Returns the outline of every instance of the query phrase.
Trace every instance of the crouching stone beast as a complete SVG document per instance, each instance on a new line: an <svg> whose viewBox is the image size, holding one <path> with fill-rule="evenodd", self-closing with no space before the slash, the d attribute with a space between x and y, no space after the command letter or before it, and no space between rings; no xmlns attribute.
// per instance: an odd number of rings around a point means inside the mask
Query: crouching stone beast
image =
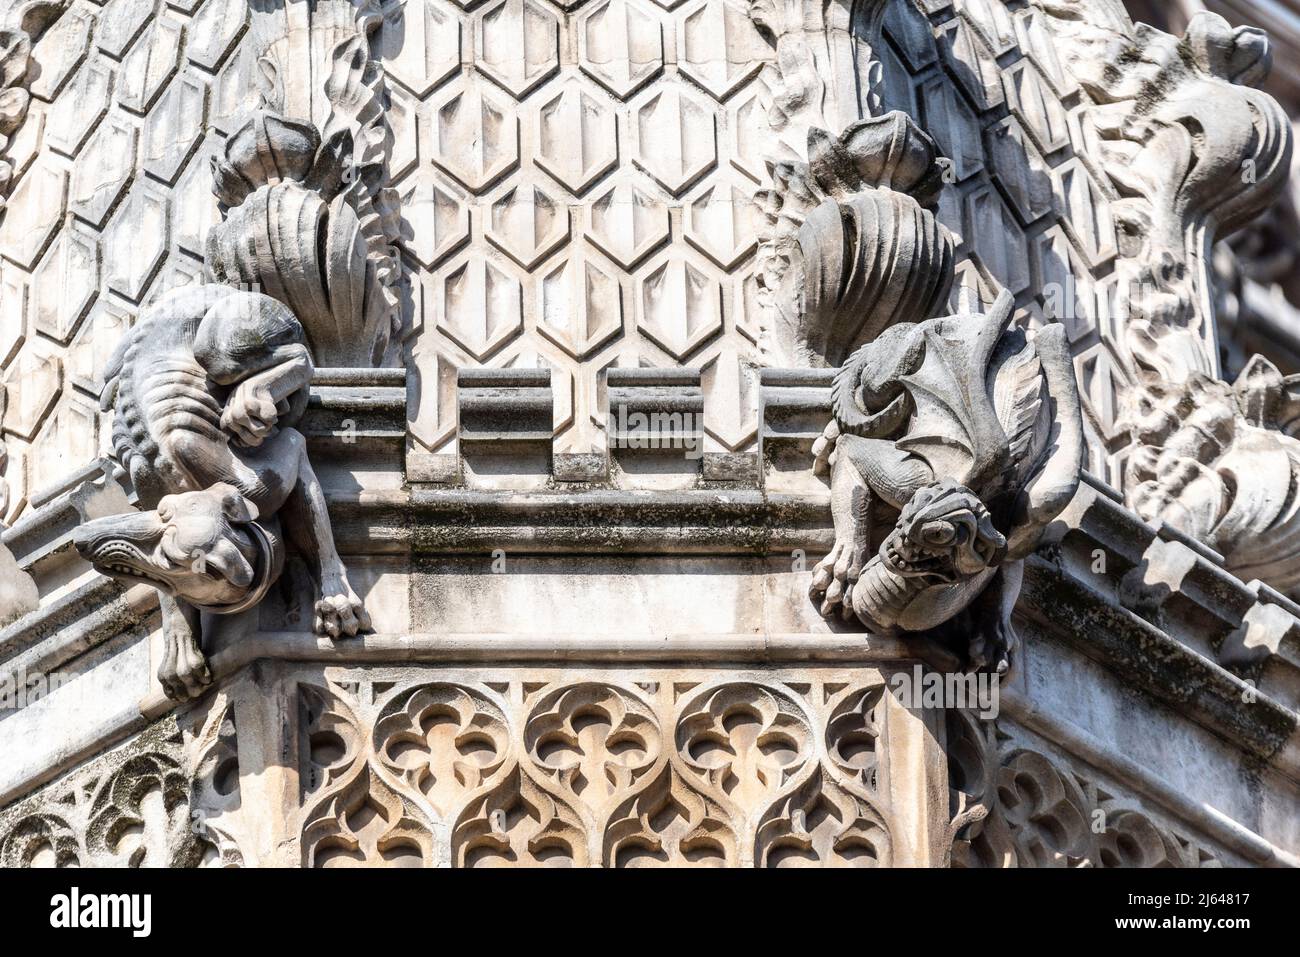
<svg viewBox="0 0 1300 957"><path fill-rule="evenodd" d="M313 365L302 328L289 308L267 296L206 284L172 292L145 311L109 361L101 405L115 408L113 454L135 489L142 511L98 519L79 528L75 542L80 553L106 576L155 586L160 591L165 649L158 676L168 696L181 700L199 694L212 679L201 646L201 613L233 614L256 606L280 575L285 555L285 537L317 566L321 594L315 608L315 632L335 638L369 628L369 621L336 550L321 484L309 463L304 436L294 428L306 407Z"/></svg>

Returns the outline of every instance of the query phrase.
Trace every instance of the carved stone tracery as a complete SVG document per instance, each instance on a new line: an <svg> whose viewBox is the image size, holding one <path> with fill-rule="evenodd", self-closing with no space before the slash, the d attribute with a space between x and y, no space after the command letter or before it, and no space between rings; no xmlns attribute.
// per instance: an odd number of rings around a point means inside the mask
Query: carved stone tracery
<svg viewBox="0 0 1300 957"><path fill-rule="evenodd" d="M720 683L680 698L667 725L661 694L591 682L551 686L530 697L524 709L487 689L440 683L401 686L369 704L365 684L354 688L303 686L303 863L319 865L334 860L461 866L689 866L884 865L891 861L891 836L878 746L880 685L836 692L822 752L807 706L784 687L743 682Z"/></svg>
<svg viewBox="0 0 1300 957"><path fill-rule="evenodd" d="M1016 745L995 722L982 722L967 712L949 712L947 724L949 767L951 866L963 868L1044 867L1084 867L1131 868L1224 866L1221 858L1212 848L1161 823L1138 803L1108 790L1085 774L1038 750Z"/></svg>

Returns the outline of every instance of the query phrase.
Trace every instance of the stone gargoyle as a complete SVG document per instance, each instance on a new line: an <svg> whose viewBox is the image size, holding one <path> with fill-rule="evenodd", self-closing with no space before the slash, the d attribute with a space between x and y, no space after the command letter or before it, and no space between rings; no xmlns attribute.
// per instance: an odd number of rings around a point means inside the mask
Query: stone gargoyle
<svg viewBox="0 0 1300 957"><path fill-rule="evenodd" d="M369 628L369 620L338 555L321 485L309 461L305 437L293 427L305 410L314 365L300 323L288 307L267 296L216 284L173 290L145 311L109 361L101 403L114 408L113 455L135 489L142 511L97 519L77 529L75 547L99 572L118 579L155 586L160 592L165 648L158 675L167 695L178 700L198 695L212 679L202 649L202 612L231 615L254 607L280 575L285 556L285 538L317 565L321 595L315 606L314 631L335 638Z"/></svg>
<svg viewBox="0 0 1300 957"><path fill-rule="evenodd" d="M1012 299L1005 291L986 315L958 315L890 326L852 355L836 375L833 388L833 421L814 451L830 465L835 545L815 569L810 591L824 616L839 614L880 634L922 632L963 638L971 667L1004 673L1009 666L1016 639L1009 618L1020 587L1024 557L1040 544L1049 525L1071 499L1079 481L1083 450L1081 411L1063 327L1045 326L1032 338L1011 322Z"/></svg>

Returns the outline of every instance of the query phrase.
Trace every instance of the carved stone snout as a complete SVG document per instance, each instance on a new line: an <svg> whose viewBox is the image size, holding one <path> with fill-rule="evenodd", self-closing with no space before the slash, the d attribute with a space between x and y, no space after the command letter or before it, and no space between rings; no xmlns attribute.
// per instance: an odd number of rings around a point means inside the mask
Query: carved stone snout
<svg viewBox="0 0 1300 957"><path fill-rule="evenodd" d="M969 489L949 481L942 481L918 491L902 511L894 530L881 546L880 556L890 570L904 577L923 577L939 582L952 582L978 573L997 563L1005 552L1007 540L994 526L990 513L977 496Z"/></svg>
<svg viewBox="0 0 1300 957"><path fill-rule="evenodd" d="M269 588L283 559L278 537L255 525L258 510L234 488L219 482L206 490L166 496L155 510L104 517L79 527L73 540L78 552L100 572L122 580L151 585L194 606L217 613L229 613L249 607Z"/></svg>

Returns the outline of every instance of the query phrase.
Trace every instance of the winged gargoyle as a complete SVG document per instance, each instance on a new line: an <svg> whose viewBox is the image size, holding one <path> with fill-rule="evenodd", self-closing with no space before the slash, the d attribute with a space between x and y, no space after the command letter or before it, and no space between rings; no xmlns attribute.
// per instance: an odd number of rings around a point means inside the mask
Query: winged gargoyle
<svg viewBox="0 0 1300 957"><path fill-rule="evenodd" d="M289 308L273 298L220 285L202 285L173 290L145 311L110 359L100 402L116 409L113 433L114 456L134 487L143 511L97 519L77 529L75 547L102 574L159 588L166 648L158 676L168 696L181 699L199 694L212 679L201 646L201 613L232 614L252 608L278 578L284 562L284 533L305 556L316 560L321 584L314 625L317 633L337 637L369 628L369 620L337 553L322 488L308 458L305 437L293 427L305 409L314 366L301 325Z"/></svg>
<svg viewBox="0 0 1300 957"><path fill-rule="evenodd" d="M1022 561L1040 542L1046 529L1073 496L1079 480L1083 448L1080 406L1063 327L1049 325L1032 338L1011 322L1012 297L1004 291L987 315L960 315L892 326L855 352L836 375L832 392L834 418L817 452L829 455L836 544L815 570L810 591L826 617L838 612L882 634L943 630L968 637L970 665L1005 672L1016 641L1009 619L1022 576Z"/></svg>

